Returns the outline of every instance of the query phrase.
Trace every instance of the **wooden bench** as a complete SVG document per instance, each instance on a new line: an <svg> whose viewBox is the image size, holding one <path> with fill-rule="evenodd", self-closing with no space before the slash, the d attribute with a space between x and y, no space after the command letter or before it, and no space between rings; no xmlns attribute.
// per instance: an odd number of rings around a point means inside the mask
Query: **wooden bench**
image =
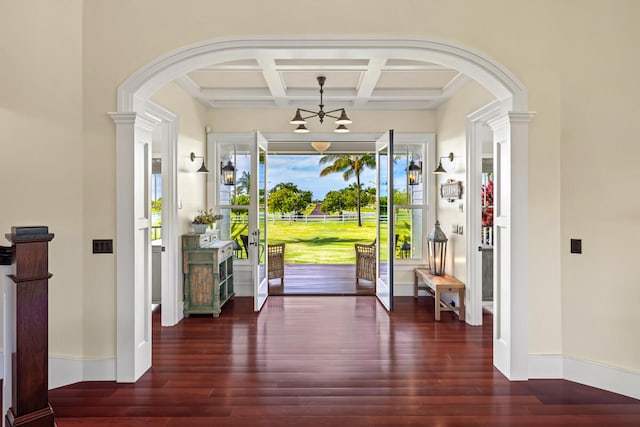
<svg viewBox="0 0 640 427"><path fill-rule="evenodd" d="M465 318L465 285L461 282L449 275L439 276L431 275L428 268L415 268L414 287L414 298L418 298L418 289L424 289L434 296L435 304L435 320L440 321L440 315L441 311L451 311L458 312L459 320L464 322ZM441 299L442 292L456 292L457 290L459 297L459 306L452 306Z"/></svg>

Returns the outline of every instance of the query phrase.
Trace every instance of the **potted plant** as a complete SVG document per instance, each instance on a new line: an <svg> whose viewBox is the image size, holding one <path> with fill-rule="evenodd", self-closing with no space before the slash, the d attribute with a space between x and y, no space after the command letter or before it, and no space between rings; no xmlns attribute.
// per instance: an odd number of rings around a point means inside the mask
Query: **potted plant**
<svg viewBox="0 0 640 427"><path fill-rule="evenodd" d="M213 227L216 222L224 217L220 214L214 214L213 209L209 209L207 210L199 210L197 215L193 218L192 225L193 232L197 234L201 234L205 232L209 227Z"/></svg>

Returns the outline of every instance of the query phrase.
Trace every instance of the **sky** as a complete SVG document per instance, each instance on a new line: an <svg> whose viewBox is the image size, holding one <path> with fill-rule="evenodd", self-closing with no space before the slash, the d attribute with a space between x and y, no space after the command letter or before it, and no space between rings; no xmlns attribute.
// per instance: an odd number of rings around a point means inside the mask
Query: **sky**
<svg viewBox="0 0 640 427"><path fill-rule="evenodd" d="M348 181L344 181L341 173L330 174L324 177L320 177L320 171L328 165L319 165L320 155L280 155L274 154L268 156L268 188L271 189L277 184L283 182L291 182L297 185L300 190L313 192L313 200L322 200L329 191L342 189L355 182L355 177ZM375 169L366 169L361 175L361 182L364 187L375 187ZM396 182L403 182L405 178L403 168L397 166L394 177Z"/></svg>

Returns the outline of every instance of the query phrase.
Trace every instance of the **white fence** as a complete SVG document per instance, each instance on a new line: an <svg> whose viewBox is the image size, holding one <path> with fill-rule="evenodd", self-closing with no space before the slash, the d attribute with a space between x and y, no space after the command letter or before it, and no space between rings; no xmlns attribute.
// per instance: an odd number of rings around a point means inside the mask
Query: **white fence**
<svg viewBox="0 0 640 427"><path fill-rule="evenodd" d="M321 223L326 224L330 222L351 223L357 223L358 219L357 214L353 213L349 213L340 215L307 215L285 214L278 214L268 213L268 221L274 224L277 222L301 222L306 224L311 223ZM375 223L378 219L377 214L372 212L363 212L361 215L362 222ZM245 224L248 220L247 215L232 215L232 221L237 224ZM386 222L386 215L380 216L380 222Z"/></svg>

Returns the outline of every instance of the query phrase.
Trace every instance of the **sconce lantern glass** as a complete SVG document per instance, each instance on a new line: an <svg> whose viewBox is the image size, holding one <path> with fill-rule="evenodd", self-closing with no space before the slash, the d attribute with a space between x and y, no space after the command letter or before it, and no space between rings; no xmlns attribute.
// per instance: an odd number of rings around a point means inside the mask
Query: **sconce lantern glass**
<svg viewBox="0 0 640 427"><path fill-rule="evenodd" d="M420 185L422 178L422 163L417 164L412 160L411 160L407 169L407 177L409 185Z"/></svg>
<svg viewBox="0 0 640 427"><path fill-rule="evenodd" d="M454 160L454 155L452 152L447 156L440 157L439 161L438 166L433 172L435 174L440 174L447 173L447 170L444 169L442 165L442 159L448 158L450 162Z"/></svg>
<svg viewBox="0 0 640 427"><path fill-rule="evenodd" d="M437 276L441 276L445 274L445 268L447 244L447 238L443 231L441 230L439 221L436 219L435 227L429 234L427 238L428 248L428 257L430 273Z"/></svg>
<svg viewBox="0 0 640 427"><path fill-rule="evenodd" d="M235 185L236 179L236 169L230 159L224 167L222 163L220 164L221 168L221 183L224 185Z"/></svg>
<svg viewBox="0 0 640 427"><path fill-rule="evenodd" d="M197 172L202 173L209 173L209 171L206 167L204 160L204 156L196 156L194 152L191 152L190 154L190 158L192 162L195 161L196 158L202 158L202 163L201 167L197 170Z"/></svg>

